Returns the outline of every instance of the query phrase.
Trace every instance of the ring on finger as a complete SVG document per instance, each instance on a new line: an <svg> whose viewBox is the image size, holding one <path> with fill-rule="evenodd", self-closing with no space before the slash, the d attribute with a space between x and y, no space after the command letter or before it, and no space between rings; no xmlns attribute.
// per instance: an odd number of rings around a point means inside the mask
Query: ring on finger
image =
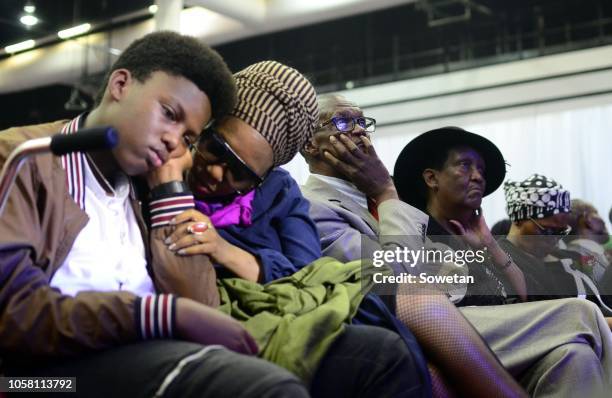
<svg viewBox="0 0 612 398"><path fill-rule="evenodd" d="M207 230L213 227L212 226L211 224L207 222L197 222L188 226L187 230L190 234L197 235L201 235Z"/></svg>

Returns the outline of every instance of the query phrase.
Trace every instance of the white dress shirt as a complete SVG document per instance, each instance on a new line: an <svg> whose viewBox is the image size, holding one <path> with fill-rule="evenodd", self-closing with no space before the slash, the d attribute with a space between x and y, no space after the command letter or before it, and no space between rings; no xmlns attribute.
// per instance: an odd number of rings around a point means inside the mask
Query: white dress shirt
<svg viewBox="0 0 612 398"><path fill-rule="evenodd" d="M73 295L85 290L108 291L127 290L139 295L154 293L154 286L146 268L145 246L129 199L130 185L125 177L116 184L115 195L107 193L95 177L87 160L84 164L85 196L85 207L89 220L85 227L81 230L64 262L54 275L50 283L54 287L59 288L64 294Z"/></svg>

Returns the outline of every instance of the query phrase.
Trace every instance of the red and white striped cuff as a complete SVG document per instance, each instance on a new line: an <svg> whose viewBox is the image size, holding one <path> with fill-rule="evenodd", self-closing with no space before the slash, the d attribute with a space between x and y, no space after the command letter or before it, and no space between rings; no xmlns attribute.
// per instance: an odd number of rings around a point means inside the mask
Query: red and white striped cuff
<svg viewBox="0 0 612 398"><path fill-rule="evenodd" d="M170 294L163 294L159 295L150 295L138 298L136 302L136 316L137 328L140 332L141 339L168 338L172 338L174 329L175 319L176 297Z"/></svg>
<svg viewBox="0 0 612 398"><path fill-rule="evenodd" d="M194 198L192 194L178 194L178 195L161 199L154 200L150 202L151 228L166 226L176 216L186 210L193 209L195 206Z"/></svg>

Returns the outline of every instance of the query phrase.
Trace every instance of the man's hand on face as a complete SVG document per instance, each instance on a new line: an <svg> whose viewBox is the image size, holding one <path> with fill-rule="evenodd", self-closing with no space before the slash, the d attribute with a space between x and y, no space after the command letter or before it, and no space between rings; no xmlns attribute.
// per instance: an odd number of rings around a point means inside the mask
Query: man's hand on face
<svg viewBox="0 0 612 398"><path fill-rule="evenodd" d="M161 166L147 173L146 178L150 189L151 188L172 181L183 181L183 172L191 168L193 163L193 159L189 150L185 150L181 152L172 154L168 161Z"/></svg>
<svg viewBox="0 0 612 398"><path fill-rule="evenodd" d="M364 134L359 137L363 144L363 148L357 145L348 138L346 134L339 134L336 136L330 136L330 141L336 152L336 156L327 151L324 154L324 160L345 176L362 192L369 198L373 199L378 204L388 199L397 199L398 197L395 187L387 169L379 158L369 139Z"/></svg>

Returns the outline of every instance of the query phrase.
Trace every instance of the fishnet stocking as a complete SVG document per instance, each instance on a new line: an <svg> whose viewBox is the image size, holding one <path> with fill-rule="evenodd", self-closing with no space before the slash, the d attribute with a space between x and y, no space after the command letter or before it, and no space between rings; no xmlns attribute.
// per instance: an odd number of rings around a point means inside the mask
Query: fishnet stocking
<svg viewBox="0 0 612 398"><path fill-rule="evenodd" d="M443 377L438 369L430 362L427 363L429 373L431 378L432 388L432 398L454 398L455 396L450 390L446 384Z"/></svg>
<svg viewBox="0 0 612 398"><path fill-rule="evenodd" d="M459 396L482 397L527 397L526 393L504 368L478 333L449 300L443 294L437 294L429 289L397 295L397 317L413 332L434 368L437 368L448 386L453 386L453 392ZM441 396L448 396L445 385L437 385L434 379L434 392L438 391Z"/></svg>

